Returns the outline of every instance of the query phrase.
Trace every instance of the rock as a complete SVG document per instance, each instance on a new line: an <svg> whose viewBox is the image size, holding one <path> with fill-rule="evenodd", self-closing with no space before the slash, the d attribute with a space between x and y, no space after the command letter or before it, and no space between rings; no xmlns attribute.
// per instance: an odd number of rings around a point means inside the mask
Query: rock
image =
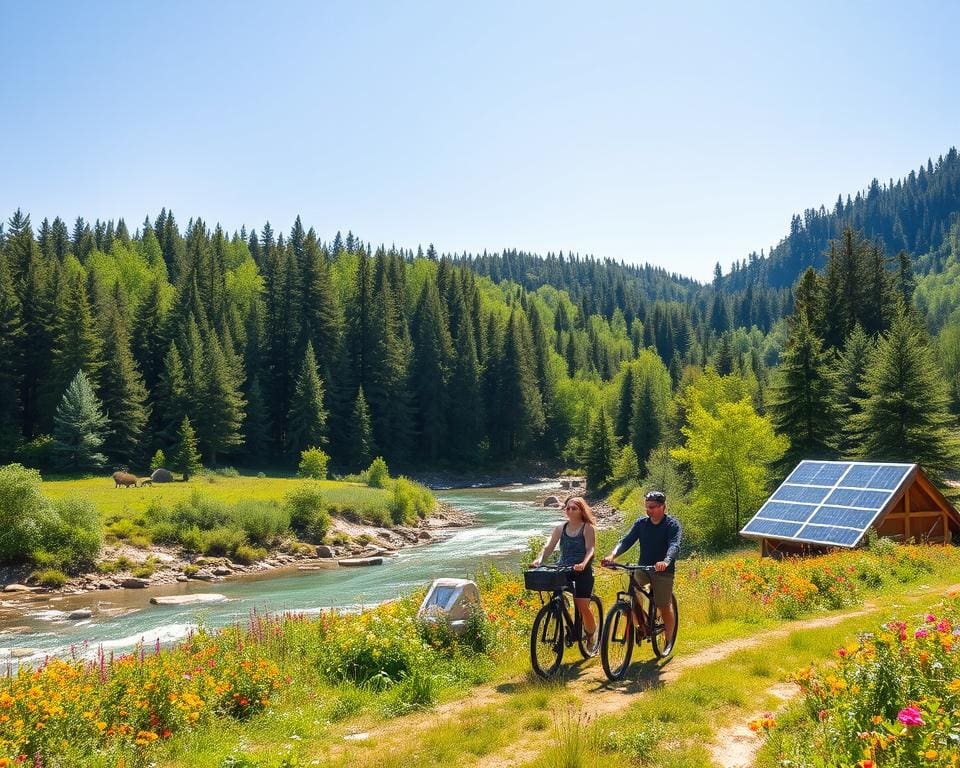
<svg viewBox="0 0 960 768"><path fill-rule="evenodd" d="M3 589L3 593L10 593L31 592L35 591L35 588L24 585L16 583L6 585Z"/></svg>
<svg viewBox="0 0 960 768"><path fill-rule="evenodd" d="M150 599L150 602L155 605L174 605L172 606L199 604L223 602L227 599L226 596L218 593L195 593L197 594L162 596L155 596Z"/></svg>
<svg viewBox="0 0 960 768"><path fill-rule="evenodd" d="M24 658L36 655L40 652L36 649L24 648L11 648L9 653L12 658Z"/></svg>
<svg viewBox="0 0 960 768"><path fill-rule="evenodd" d="M133 589L146 588L151 583L148 579L136 577L128 577L120 580L120 587L128 589Z"/></svg>
<svg viewBox="0 0 960 768"><path fill-rule="evenodd" d="M113 589L117 587L116 583L112 581L101 581L96 584L96 588L100 590L106 590Z"/></svg>
<svg viewBox="0 0 960 768"><path fill-rule="evenodd" d="M213 581L216 577L212 570L202 569L191 575L191 578L197 580L209 581Z"/></svg>
<svg viewBox="0 0 960 768"><path fill-rule="evenodd" d="M82 609L77 609L71 612L67 615L67 618L75 620L86 619L92 618L93 613L91 609L87 608L80 608Z"/></svg>
<svg viewBox="0 0 960 768"><path fill-rule="evenodd" d="M344 740L353 741L364 741L370 738L370 734L367 732L358 732L344 735L343 738Z"/></svg>
<svg viewBox="0 0 960 768"><path fill-rule="evenodd" d="M174 481L173 474L168 470L164 468L158 468L152 473L151 477L152 483L169 483Z"/></svg>
<svg viewBox="0 0 960 768"><path fill-rule="evenodd" d="M302 571L311 571L335 569L338 567L337 561L330 559L325 560L318 560L301 564L297 566L297 570Z"/></svg>
<svg viewBox="0 0 960 768"><path fill-rule="evenodd" d="M333 550L327 545L321 545L316 545L316 557L321 558L332 558L334 555Z"/></svg>
<svg viewBox="0 0 960 768"><path fill-rule="evenodd" d="M346 567L382 565L383 561L383 557L379 556L375 557L351 558L339 560L339 564Z"/></svg>
<svg viewBox="0 0 960 768"><path fill-rule="evenodd" d="M179 582L188 582L190 578L183 574L181 574L176 577L176 581Z"/></svg>
<svg viewBox="0 0 960 768"><path fill-rule="evenodd" d="M543 506L549 508L560 508L560 499L556 496L549 496L544 499Z"/></svg>
<svg viewBox="0 0 960 768"><path fill-rule="evenodd" d="M420 529L417 534L417 538L421 540L432 540L433 536L430 532L424 529Z"/></svg>
<svg viewBox="0 0 960 768"><path fill-rule="evenodd" d="M214 568L212 572L214 576L229 576L233 574L233 570L226 566L221 565Z"/></svg>

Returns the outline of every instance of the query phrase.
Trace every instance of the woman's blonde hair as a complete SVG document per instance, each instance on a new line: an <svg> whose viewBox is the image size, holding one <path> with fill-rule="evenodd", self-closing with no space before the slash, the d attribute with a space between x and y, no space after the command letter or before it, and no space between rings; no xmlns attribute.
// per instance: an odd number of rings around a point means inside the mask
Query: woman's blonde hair
<svg viewBox="0 0 960 768"><path fill-rule="evenodd" d="M564 503L564 509L571 501L579 508L581 515L584 520L592 525L596 526L596 520L591 508L581 496L568 496Z"/></svg>

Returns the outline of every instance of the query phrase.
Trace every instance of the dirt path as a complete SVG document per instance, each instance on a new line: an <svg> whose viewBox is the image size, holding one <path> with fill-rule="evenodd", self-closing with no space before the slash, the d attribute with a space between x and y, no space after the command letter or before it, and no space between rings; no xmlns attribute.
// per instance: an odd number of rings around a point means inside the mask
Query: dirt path
<svg viewBox="0 0 960 768"><path fill-rule="evenodd" d="M738 652L752 649L786 637L795 632L834 626L849 619L870 614L878 608L874 602L868 602L861 608L825 617L802 619L750 636L722 642L687 655L681 645L679 654L663 662L652 659L634 665L628 680L617 684L607 681L598 660L566 665L567 675L557 686L575 706L588 700L591 719L623 711L636 701L636 695L674 681L687 671L723 660ZM429 711L370 726L360 738L374 740L378 751L408 742L412 733L444 723L469 709L482 716L484 710L498 709L506 705L510 696L529 685L529 677L523 676L502 682L495 686L482 686L474 689L464 698L445 703ZM709 747L713 760L722 768L745 768L751 766L762 741L742 723L759 713L719 729ZM483 757L471 764L477 768L512 768L529 763L540 754L542 743L537 740L527 740ZM799 692L794 684L776 683L767 692L786 703ZM352 740L348 733L343 744L334 745L327 753L328 757L342 756ZM960 585L954 585L924 596L930 598L960 589Z"/></svg>

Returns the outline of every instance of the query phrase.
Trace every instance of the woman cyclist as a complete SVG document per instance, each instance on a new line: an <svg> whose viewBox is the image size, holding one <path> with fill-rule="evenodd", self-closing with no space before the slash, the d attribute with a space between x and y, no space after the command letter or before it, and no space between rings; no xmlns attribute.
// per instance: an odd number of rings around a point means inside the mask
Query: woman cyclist
<svg viewBox="0 0 960 768"><path fill-rule="evenodd" d="M532 565L536 569L551 555L559 543L560 553L559 566L572 566L574 572L571 576L574 590L574 601L582 618L583 630L589 648L596 648L599 637L598 627L590 607L594 584L592 562L595 552L596 522L591 509L582 497L570 496L564 503L566 522L556 527L551 536Z"/></svg>

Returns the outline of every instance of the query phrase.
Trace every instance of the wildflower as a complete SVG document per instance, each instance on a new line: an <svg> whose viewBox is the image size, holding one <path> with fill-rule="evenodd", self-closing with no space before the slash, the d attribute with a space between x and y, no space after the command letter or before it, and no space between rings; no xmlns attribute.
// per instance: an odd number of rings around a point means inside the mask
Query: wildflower
<svg viewBox="0 0 960 768"><path fill-rule="evenodd" d="M875 765L872 759L863 759L857 762L858 768L875 768Z"/></svg>
<svg viewBox="0 0 960 768"><path fill-rule="evenodd" d="M926 638L930 634L926 629L920 628L915 633L915 638L920 639Z"/></svg>
<svg viewBox="0 0 960 768"><path fill-rule="evenodd" d="M936 760L938 756L938 751L930 749L932 750L928 750L924 753L924 757L928 760Z"/></svg>
<svg viewBox="0 0 960 768"><path fill-rule="evenodd" d="M921 716L920 710L915 706L911 705L900 710L898 714L898 721L904 725L910 727L923 726L925 723Z"/></svg>

